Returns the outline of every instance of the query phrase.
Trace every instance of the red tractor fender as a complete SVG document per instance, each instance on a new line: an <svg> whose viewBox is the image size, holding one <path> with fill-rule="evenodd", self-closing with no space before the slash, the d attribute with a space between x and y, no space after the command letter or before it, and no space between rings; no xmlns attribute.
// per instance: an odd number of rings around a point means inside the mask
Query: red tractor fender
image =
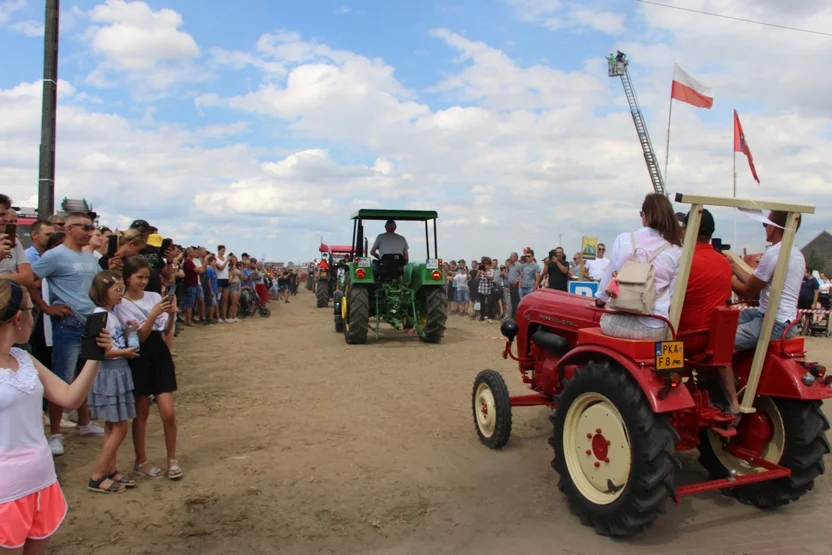
<svg viewBox="0 0 832 555"><path fill-rule="evenodd" d="M762 371L756 394L776 398L784 398L804 400L823 400L832 398L832 387L826 386L823 380L816 380L814 384L810 386L805 385L802 380L802 376L807 372L807 368L800 361L805 360L804 341L802 337L796 337L791 339L771 341ZM734 365L734 370L739 382L739 387L744 387L747 383L754 351L751 350L735 354Z"/></svg>
<svg viewBox="0 0 832 555"><path fill-rule="evenodd" d="M640 387L652 409L656 413L663 413L692 408L696 405L687 387L681 386L671 390L667 398L663 400L659 398L658 392L665 384L654 370L650 369L612 349L597 345L576 346L561 358L556 369L558 373L563 372L566 366L584 364L589 361L605 358L627 370Z"/></svg>

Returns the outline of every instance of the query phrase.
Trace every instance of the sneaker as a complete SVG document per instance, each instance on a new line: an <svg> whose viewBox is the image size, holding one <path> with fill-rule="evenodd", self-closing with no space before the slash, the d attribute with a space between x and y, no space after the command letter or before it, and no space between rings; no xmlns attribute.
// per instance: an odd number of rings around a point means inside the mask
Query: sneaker
<svg viewBox="0 0 832 555"><path fill-rule="evenodd" d="M64 413L61 420L60 425L61 428L77 428L77 423L69 419L71 416L66 413ZM77 418L77 411L76 416Z"/></svg>
<svg viewBox="0 0 832 555"><path fill-rule="evenodd" d="M91 422L84 426L78 426L75 433L79 436L103 436L104 432L104 429L93 422Z"/></svg>
<svg viewBox="0 0 832 555"><path fill-rule="evenodd" d="M59 434L49 436L48 444L50 449L53 456L60 456L64 454L64 447L63 436Z"/></svg>

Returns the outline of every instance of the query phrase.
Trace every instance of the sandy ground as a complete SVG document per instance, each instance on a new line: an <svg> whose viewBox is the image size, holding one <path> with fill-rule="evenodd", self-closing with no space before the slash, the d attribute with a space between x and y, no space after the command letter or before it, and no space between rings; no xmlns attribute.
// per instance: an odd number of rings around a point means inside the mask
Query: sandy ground
<svg viewBox="0 0 832 555"><path fill-rule="evenodd" d="M474 430L470 406L472 382L478 370L491 367L503 373L513 393L525 391L514 366L500 357L499 328L452 317L444 343L424 346L414 337L387 332L366 346L347 346L332 326L331 309L314 309L314 297L303 288L289 305L273 303L272 318L187 330L177 339L179 458L186 476L180 481L141 481L136 489L110 497L85 490L101 439L67 437L66 454L56 460L71 511L52 541L52 554L199 553L203 555L228 553L449 554L534 553L584 555L602 553L776 553L785 531L811 538L829 515L831 480L827 475L797 504L768 514L738 504L714 492L674 506L642 537L624 542L598 537L569 514L550 463L548 409L542 408L515 409L512 441L499 453L481 446ZM149 442L151 461L165 465L161 425L155 410L151 416ZM788 541L784 553L831 553L830 541L806 539L800 552ZM832 340L811 339L809 350L819 358L832 362ZM704 476L692 457L685 456L684 481ZM132 446L128 440L119 453L122 469L132 468ZM743 537L754 544L739 545Z"/></svg>

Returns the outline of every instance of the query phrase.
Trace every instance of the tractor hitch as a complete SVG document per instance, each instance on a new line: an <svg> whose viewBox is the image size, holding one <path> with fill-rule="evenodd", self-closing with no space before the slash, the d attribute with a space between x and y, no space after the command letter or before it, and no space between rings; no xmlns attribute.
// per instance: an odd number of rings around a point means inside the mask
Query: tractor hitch
<svg viewBox="0 0 832 555"><path fill-rule="evenodd" d="M694 495L710 491L718 490L761 482L791 477L793 471L789 469L766 460L747 450L734 446L723 448L734 456L753 466L764 469L765 471L737 476L733 471L730 477L677 487L672 500L677 504L681 503L680 497Z"/></svg>

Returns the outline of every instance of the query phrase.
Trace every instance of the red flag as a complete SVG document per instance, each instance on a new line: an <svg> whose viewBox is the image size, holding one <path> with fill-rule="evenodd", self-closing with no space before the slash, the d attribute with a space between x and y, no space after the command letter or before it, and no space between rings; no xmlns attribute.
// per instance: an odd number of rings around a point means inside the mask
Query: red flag
<svg viewBox="0 0 832 555"><path fill-rule="evenodd" d="M747 142L736 110L734 110L734 152L741 152L746 155L749 165L751 173L756 182L759 184L760 180L757 174L751 152Z"/></svg>

